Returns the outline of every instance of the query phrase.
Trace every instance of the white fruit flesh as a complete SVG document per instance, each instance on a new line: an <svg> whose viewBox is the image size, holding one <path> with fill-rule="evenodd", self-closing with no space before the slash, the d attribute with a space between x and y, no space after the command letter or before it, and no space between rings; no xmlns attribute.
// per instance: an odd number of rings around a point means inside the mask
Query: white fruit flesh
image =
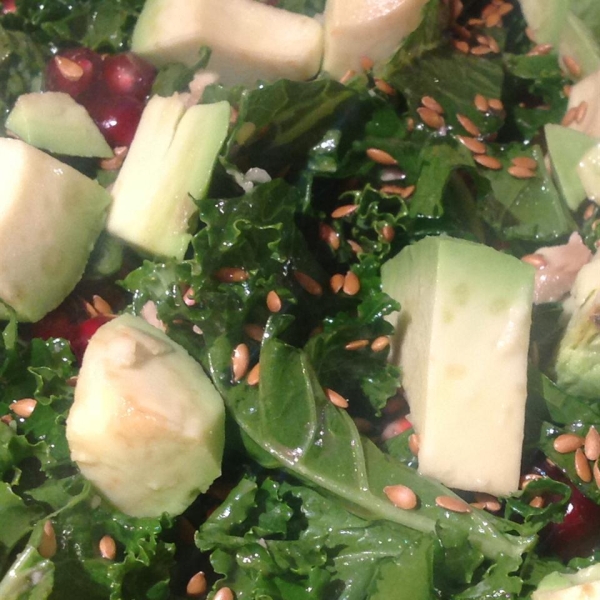
<svg viewBox="0 0 600 600"><path fill-rule="evenodd" d="M402 40L418 26L421 20L421 11L427 0L327 0L324 16L325 41L323 67L332 77L341 78L348 70L361 71L361 57L367 57L376 63L390 57L399 46Z"/></svg>
<svg viewBox="0 0 600 600"><path fill-rule="evenodd" d="M402 383L410 405L411 419L420 438L419 470L451 487L502 495L518 490L525 410L527 358L533 289L534 269L518 260L482 245L446 237L427 238L405 249L382 267L383 290L401 303L401 311L392 317L397 330L393 343L392 360L402 368Z"/></svg>
<svg viewBox="0 0 600 600"><path fill-rule="evenodd" d="M303 80L313 77L319 70L323 48L322 27L315 19L280 9L252 0L149 0L145 5L136 25L132 41L132 50L159 66L172 62L180 62L191 66L197 63L201 46L210 46L212 53L208 68L219 73L222 82L229 84L244 83L251 84L260 79L273 80L283 78Z"/></svg>
<svg viewBox="0 0 600 600"><path fill-rule="evenodd" d="M37 321L54 308L71 292L81 277L95 242L103 227L110 196L101 186L69 166L20 140L0 138L0 179L2 183L0 190L0 300L15 311L21 321ZM7 318L10 312L0 304L0 318Z"/></svg>
<svg viewBox="0 0 600 600"><path fill-rule="evenodd" d="M190 240L190 222L198 209L193 199L201 199L206 191L217 155L226 135L229 123L230 107L226 101L208 105L197 105L187 109L178 95L166 99L155 95L149 102L144 111L132 144L112 191L113 203L108 219L107 230L141 251L160 256L182 259Z"/></svg>
<svg viewBox="0 0 600 600"><path fill-rule="evenodd" d="M577 167L577 173L588 199L600 204L600 143L590 148L582 158Z"/></svg>
<svg viewBox="0 0 600 600"><path fill-rule="evenodd" d="M120 510L132 516L157 516L163 512L178 515L220 475L224 438L224 408L222 399L198 363L162 332L138 317L123 315L100 328L92 338L86 350L75 390L75 399L67 420L67 437L72 457L84 475Z"/></svg>
<svg viewBox="0 0 600 600"><path fill-rule="evenodd" d="M545 576L540 583L538 589L531 596L532 600L600 600L600 567L597 563L572 574L568 574L555 572Z"/></svg>
<svg viewBox="0 0 600 600"><path fill-rule="evenodd" d="M600 137L600 70L598 70L578 82L572 86L568 106L569 109L578 107L583 101L587 104L584 116L580 120L576 120L568 126L572 128L594 137Z"/></svg>

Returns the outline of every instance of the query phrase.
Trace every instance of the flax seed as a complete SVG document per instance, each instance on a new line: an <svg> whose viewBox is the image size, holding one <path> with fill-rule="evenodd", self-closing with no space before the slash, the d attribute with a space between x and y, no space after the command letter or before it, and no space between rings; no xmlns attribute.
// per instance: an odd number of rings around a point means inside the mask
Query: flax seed
<svg viewBox="0 0 600 600"><path fill-rule="evenodd" d="M477 110L483 113L488 112L489 108L489 104L487 98L480 94L476 94L473 102Z"/></svg>
<svg viewBox="0 0 600 600"><path fill-rule="evenodd" d="M439 129L445 125L444 118L437 112L433 110L426 107L421 107L416 110L424 124L431 128L435 129Z"/></svg>
<svg viewBox="0 0 600 600"><path fill-rule="evenodd" d="M249 372L247 376L247 384L251 386L255 386L259 383L260 375L260 363L257 363Z"/></svg>
<svg viewBox="0 0 600 600"><path fill-rule="evenodd" d="M345 350L352 351L358 350L364 348L369 345L369 340L365 339L359 339L349 342L344 346Z"/></svg>
<svg viewBox="0 0 600 600"><path fill-rule="evenodd" d="M579 447L575 452L574 462L576 474L583 482L588 483L592 481L592 471L589 464L588 460L585 455L583 450Z"/></svg>
<svg viewBox="0 0 600 600"><path fill-rule="evenodd" d="M243 269L234 267L223 267L215 272L215 277L219 282L224 283L237 283L245 281L249 278L249 274Z"/></svg>
<svg viewBox="0 0 600 600"><path fill-rule="evenodd" d="M567 433L559 435L554 441L553 446L555 451L561 454L571 453L580 448L584 445L584 438L574 433Z"/></svg>
<svg viewBox="0 0 600 600"><path fill-rule="evenodd" d="M397 162L395 158L387 152L378 148L367 148L366 153L367 157L375 163L388 166L397 165Z"/></svg>
<svg viewBox="0 0 600 600"><path fill-rule="evenodd" d="M527 179L531 178L535 176L534 172L527 168L513 165L508 168L507 171L510 175L518 179Z"/></svg>
<svg viewBox="0 0 600 600"><path fill-rule="evenodd" d="M62 77L71 82L76 82L80 80L84 73L83 68L76 62L65 57L59 56L55 56L53 59Z"/></svg>
<svg viewBox="0 0 600 600"><path fill-rule="evenodd" d="M456 139L464 145L470 151L475 154L484 154L486 151L486 147L484 143L474 138L466 136L457 135Z"/></svg>
<svg viewBox="0 0 600 600"><path fill-rule="evenodd" d="M262 342L264 335L264 328L259 325L250 323L244 325L244 333L251 339L258 342Z"/></svg>
<svg viewBox="0 0 600 600"><path fill-rule="evenodd" d="M441 115L444 113L444 109L433 97L429 96L423 96L421 99L421 103L424 107L429 109Z"/></svg>
<svg viewBox="0 0 600 600"><path fill-rule="evenodd" d="M229 587L223 587L217 591L213 599L214 600L234 600L234 595L232 591Z"/></svg>
<svg viewBox="0 0 600 600"><path fill-rule="evenodd" d="M342 290L346 294L352 296L356 295L360 290L360 281L356 274L349 270L347 274L346 274Z"/></svg>
<svg viewBox="0 0 600 600"><path fill-rule="evenodd" d="M192 597L199 597L205 594L207 590L207 583L205 574L201 571L192 576L188 583L186 588L186 592L187 596Z"/></svg>
<svg viewBox="0 0 600 600"><path fill-rule="evenodd" d="M463 513L467 513L471 512L471 508L468 503L464 502L462 499L449 496L438 496L435 500L436 505L439 507L452 512Z"/></svg>
<svg viewBox="0 0 600 600"><path fill-rule="evenodd" d="M339 408L346 409L349 405L347 400L342 396L338 393L331 389L327 388L325 390L327 397L332 404Z"/></svg>
<svg viewBox="0 0 600 600"><path fill-rule="evenodd" d="M537 269L542 268L547 266L547 261L543 255L538 253L533 253L531 254L525 255L520 259L524 262L532 265Z"/></svg>
<svg viewBox="0 0 600 600"><path fill-rule="evenodd" d="M36 399L29 398L25 398L16 401L9 406L10 410L11 410L18 416L22 418L27 418L31 416L36 407L37 403Z"/></svg>
<svg viewBox="0 0 600 600"><path fill-rule="evenodd" d="M246 375L249 365L250 358L248 346L244 343L241 343L234 349L232 357L232 373L234 382L238 382Z"/></svg>
<svg viewBox="0 0 600 600"><path fill-rule="evenodd" d="M480 154L473 157L476 162L482 166L489 169L494 170L500 170L502 167L502 163L496 158L486 154Z"/></svg>
<svg viewBox="0 0 600 600"><path fill-rule="evenodd" d="M399 508L406 510L411 510L416 508L418 501L417 497L413 490L406 486L400 484L394 485L386 486L383 491L390 501Z"/></svg>
<svg viewBox="0 0 600 600"><path fill-rule="evenodd" d="M525 168L534 171L537 169L538 165L537 161L534 158L526 156L520 156L512 159L511 161L514 166Z"/></svg>
<svg viewBox="0 0 600 600"><path fill-rule="evenodd" d="M420 444L419 442L419 438L417 434L414 433L409 436L408 441L408 445L411 452L414 456L418 456Z"/></svg>
<svg viewBox="0 0 600 600"><path fill-rule="evenodd" d="M374 82L377 89L388 96L392 96L396 94L395 90L389 83L384 80L379 78L375 78Z"/></svg>
<svg viewBox="0 0 600 600"><path fill-rule="evenodd" d="M452 43L455 48L455 49L464 54L468 54L469 52L469 45L466 41L462 40L453 40Z"/></svg>
<svg viewBox="0 0 600 600"><path fill-rule="evenodd" d="M577 106L576 111L575 120L578 124L582 123L585 118L587 114L588 107L588 103L585 101L583 101Z"/></svg>
<svg viewBox="0 0 600 600"><path fill-rule="evenodd" d="M531 507L539 509L543 508L545 504L544 498L543 497L538 495L533 497L529 504Z"/></svg>
<svg viewBox="0 0 600 600"><path fill-rule="evenodd" d="M372 342L371 347L372 352L378 352L382 351L388 347L390 343L389 337L385 336L379 336Z"/></svg>
<svg viewBox="0 0 600 600"><path fill-rule="evenodd" d="M395 230L392 225L387 224L382 227L381 234L383 238L387 243L392 242L395 236Z"/></svg>
<svg viewBox="0 0 600 600"><path fill-rule="evenodd" d="M582 74L581 66L573 57L569 56L564 56L563 61L564 65L571 76L575 79L579 79Z"/></svg>
<svg viewBox="0 0 600 600"><path fill-rule="evenodd" d="M275 313L279 312L282 308L282 302L280 296L273 289L267 294L266 303L267 307L269 311Z"/></svg>
<svg viewBox="0 0 600 600"><path fill-rule="evenodd" d="M294 271L294 277L303 289L308 293L315 296L321 296L323 292L322 287L317 281L308 275L302 272L298 271Z"/></svg>
<svg viewBox="0 0 600 600"><path fill-rule="evenodd" d="M99 545L99 550L102 558L109 560L114 560L116 556L116 544L114 539L110 535L106 535L101 538Z"/></svg>
<svg viewBox="0 0 600 600"><path fill-rule="evenodd" d="M473 121L466 116L461 114L457 114L457 119L461 125L467 132L473 136L477 137L482 134L479 129L473 122Z"/></svg>
<svg viewBox="0 0 600 600"><path fill-rule="evenodd" d="M473 55L477 56L481 56L486 55L492 53L492 49L489 46L485 45L478 45L480 46L475 46L470 49L470 53Z"/></svg>
<svg viewBox="0 0 600 600"><path fill-rule="evenodd" d="M584 447L584 453L587 459L591 461L596 461L600 456L600 435L593 425L588 431L585 438Z"/></svg>
<svg viewBox="0 0 600 600"><path fill-rule="evenodd" d="M342 218L351 214L355 212L359 207L357 204L347 204L349 205L344 205L337 208L331 213L331 217L335 219Z"/></svg>
<svg viewBox="0 0 600 600"><path fill-rule="evenodd" d="M364 71L370 71L373 67L374 65L374 61L370 58L366 56L362 56L360 59L360 63L361 67Z"/></svg>
<svg viewBox="0 0 600 600"><path fill-rule="evenodd" d="M338 273L333 275L330 280L330 287L334 294L337 294L342 288L344 284L345 279L344 275Z"/></svg>

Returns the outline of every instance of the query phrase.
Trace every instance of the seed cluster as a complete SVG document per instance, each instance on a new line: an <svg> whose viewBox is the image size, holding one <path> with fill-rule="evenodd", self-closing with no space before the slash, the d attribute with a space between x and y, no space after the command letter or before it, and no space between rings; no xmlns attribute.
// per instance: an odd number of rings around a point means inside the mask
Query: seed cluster
<svg viewBox="0 0 600 600"><path fill-rule="evenodd" d="M591 483L593 480L599 488L600 486L600 468L599 464L600 454L600 433L592 425L584 437L574 433L567 433L561 434L554 439L553 446L555 451L561 454L573 454L573 460L574 468L578 478L585 483Z"/></svg>

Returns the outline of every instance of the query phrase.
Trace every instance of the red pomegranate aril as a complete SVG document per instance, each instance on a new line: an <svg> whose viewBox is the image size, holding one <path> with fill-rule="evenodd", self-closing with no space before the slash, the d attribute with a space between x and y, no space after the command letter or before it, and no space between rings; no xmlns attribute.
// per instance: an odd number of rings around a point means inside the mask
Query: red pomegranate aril
<svg viewBox="0 0 600 600"><path fill-rule="evenodd" d="M134 53L128 52L110 56L107 56L104 60L102 68L102 78L107 89L112 93L116 95L125 95L134 97L142 101L149 95L156 73L154 66Z"/></svg>
<svg viewBox="0 0 600 600"><path fill-rule="evenodd" d="M100 55L86 47L78 47L62 51L49 61L46 67L45 86L47 90L52 91L64 92L76 98L89 89L100 73L102 65L102 59Z"/></svg>
<svg viewBox="0 0 600 600"><path fill-rule="evenodd" d="M16 5L15 0L3 0L2 5L2 12L5 13L9 13L16 12Z"/></svg>
<svg viewBox="0 0 600 600"><path fill-rule="evenodd" d="M60 308L49 313L41 320L31 325L30 333L32 338L40 338L44 340L50 340L56 338L62 338L68 340L72 338L76 330L76 326L67 315L62 308Z"/></svg>
<svg viewBox="0 0 600 600"><path fill-rule="evenodd" d="M87 109L111 147L130 146L134 136L144 108L144 104L135 98L128 96L107 95L103 96L87 97L82 100Z"/></svg>
<svg viewBox="0 0 600 600"><path fill-rule="evenodd" d="M86 320L76 326L74 332L69 341L74 354L80 362L91 338L101 326L111 320L111 316L100 315Z"/></svg>

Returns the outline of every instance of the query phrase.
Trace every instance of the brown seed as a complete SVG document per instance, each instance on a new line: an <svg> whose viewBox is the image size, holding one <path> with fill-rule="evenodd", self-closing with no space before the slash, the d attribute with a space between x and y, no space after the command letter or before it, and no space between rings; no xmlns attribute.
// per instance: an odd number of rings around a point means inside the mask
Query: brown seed
<svg viewBox="0 0 600 600"><path fill-rule="evenodd" d="M350 246L352 250L355 254L359 254L363 252L363 248L356 241L352 240L347 240L348 245Z"/></svg>
<svg viewBox="0 0 600 600"><path fill-rule="evenodd" d="M0 417L0 422L4 423L4 424L8 425L14 420L12 416L8 414L7 414Z"/></svg>
<svg viewBox="0 0 600 600"><path fill-rule="evenodd" d="M475 18L471 18L467 21L467 25L471 26L472 27L479 27L483 25L484 25L484 23L483 19Z"/></svg>
<svg viewBox="0 0 600 600"><path fill-rule="evenodd" d="M375 87L383 93L387 95L392 96L396 94L395 90L389 83L384 80L379 78L375 78L374 83L375 83Z"/></svg>
<svg viewBox="0 0 600 600"><path fill-rule="evenodd" d="M591 461L597 461L600 457L600 435L593 425L588 431L585 437L584 448L584 453L587 459Z"/></svg>
<svg viewBox="0 0 600 600"><path fill-rule="evenodd" d="M97 312L101 315L107 316L108 315L113 315L113 310L109 303L100 296L98 295L93 295L92 303Z"/></svg>
<svg viewBox="0 0 600 600"><path fill-rule="evenodd" d="M500 52L500 48L496 40L492 36L488 36L487 39L488 44L493 53L498 53Z"/></svg>
<svg viewBox="0 0 600 600"><path fill-rule="evenodd" d="M232 357L232 368L233 380L236 382L240 381L245 375L248 369L250 358L248 346L242 342L234 349Z"/></svg>
<svg viewBox="0 0 600 600"><path fill-rule="evenodd" d="M244 331L247 336L253 340L258 342L262 342L264 335L264 328L259 325L250 323L244 325Z"/></svg>
<svg viewBox="0 0 600 600"><path fill-rule="evenodd" d="M249 278L249 274L243 269L234 267L223 267L215 272L215 278L219 281L223 283L236 283L245 281Z"/></svg>
<svg viewBox="0 0 600 600"><path fill-rule="evenodd" d="M18 416L22 418L26 418L30 417L36 407L37 403L36 399L29 398L25 398L16 401L9 406L10 410L11 410Z"/></svg>
<svg viewBox="0 0 600 600"><path fill-rule="evenodd" d="M414 433L409 436L408 443L409 448L411 452L414 456L418 456L420 444L419 442L419 438L417 434Z"/></svg>
<svg viewBox="0 0 600 600"><path fill-rule="evenodd" d="M481 94L476 94L474 98L474 104L478 111L485 113L488 112L489 108L489 104L487 99Z"/></svg>
<svg viewBox="0 0 600 600"><path fill-rule="evenodd" d="M540 509L544 507L545 503L544 499L543 497L538 495L533 497L529 504L531 507Z"/></svg>
<svg viewBox="0 0 600 600"><path fill-rule="evenodd" d="M421 107L416 110L424 124L431 128L435 129L439 129L445 125L444 118L437 112L429 108L425 107Z"/></svg>
<svg viewBox="0 0 600 600"><path fill-rule="evenodd" d="M572 86L568 84L565 84L563 87L563 93L567 98L570 97L572 89Z"/></svg>
<svg viewBox="0 0 600 600"><path fill-rule="evenodd" d="M247 384L251 386L255 386L259 383L260 375L260 363L258 363L249 371L247 378Z"/></svg>
<svg viewBox="0 0 600 600"><path fill-rule="evenodd" d="M400 189L400 195L403 199L407 199L411 196L412 196L416 189L416 185L409 185L411 186L407 186Z"/></svg>
<svg viewBox="0 0 600 600"><path fill-rule="evenodd" d="M54 61L62 77L72 82L76 82L80 80L84 73L83 68L76 62L63 56L55 56Z"/></svg>
<svg viewBox="0 0 600 600"><path fill-rule="evenodd" d="M359 207L358 205L354 204L347 204L349 205L344 205L337 208L331 213L331 217L335 219L342 218L351 214L355 212Z"/></svg>
<svg viewBox="0 0 600 600"><path fill-rule="evenodd" d="M486 151L486 147L484 143L474 138L466 136L457 135L456 137L467 149L476 154L484 154Z"/></svg>
<svg viewBox="0 0 600 600"><path fill-rule="evenodd" d="M109 560L114 560L116 556L116 543L114 539L109 535L104 535L101 539L99 543L99 550L102 558Z"/></svg>
<svg viewBox="0 0 600 600"><path fill-rule="evenodd" d="M571 125L571 124L575 122L577 115L577 107L572 107L567 110L567 111L561 121L561 125L565 127L567 127Z"/></svg>
<svg viewBox="0 0 600 600"><path fill-rule="evenodd" d="M452 512L463 513L467 513L471 512L471 508L468 503L459 498L454 497L450 496L438 496L435 500L436 505L444 509Z"/></svg>
<svg viewBox="0 0 600 600"><path fill-rule="evenodd" d="M366 153L367 157L373 161L379 164L389 166L398 164L397 163L396 159L386 151L376 148L367 148Z"/></svg>
<svg viewBox="0 0 600 600"><path fill-rule="evenodd" d="M496 158L486 154L480 154L473 157L476 162L482 166L494 170L498 170L502 168L502 163Z"/></svg>
<svg viewBox="0 0 600 600"><path fill-rule="evenodd" d="M339 408L346 409L349 405L348 401L342 396L340 394L329 388L326 388L325 391L327 397L332 404Z"/></svg>
<svg viewBox="0 0 600 600"><path fill-rule="evenodd" d="M413 490L406 486L399 484L396 485L386 486L383 491L390 501L399 508L406 510L411 510L415 508L418 502L417 497Z"/></svg>
<svg viewBox="0 0 600 600"><path fill-rule="evenodd" d="M361 68L365 71L368 71L372 69L374 65L374 61L370 58L366 56L362 56L360 59Z"/></svg>
<svg viewBox="0 0 600 600"><path fill-rule="evenodd" d="M294 271L294 277L303 289L310 294L316 296L321 296L323 292L322 287L317 281L308 275L302 272L298 271Z"/></svg>
<svg viewBox="0 0 600 600"><path fill-rule="evenodd" d="M421 99L421 103L424 107L429 109L441 115L445 112L443 108L432 96L423 96Z"/></svg>
<svg viewBox="0 0 600 600"><path fill-rule="evenodd" d="M319 235L320 239L324 241L334 250L339 249L340 245L340 241L339 236L335 230L329 225L322 222L319 227Z"/></svg>
<svg viewBox="0 0 600 600"><path fill-rule="evenodd" d="M482 134L479 129L473 122L473 121L466 116L461 114L457 114L457 119L463 128L469 133L473 136L477 137Z"/></svg>
<svg viewBox="0 0 600 600"><path fill-rule="evenodd" d="M369 340L365 339L359 339L349 342L344 346L345 350L352 351L358 350L364 348L369 345Z"/></svg>
<svg viewBox="0 0 600 600"><path fill-rule="evenodd" d="M487 28L491 28L497 26L501 24L502 16L499 12L497 12L490 14L485 20L485 25Z"/></svg>
<svg viewBox="0 0 600 600"><path fill-rule="evenodd" d="M207 590L207 583L205 574L201 571L192 576L188 583L186 588L186 592L187 596L192 597L199 597L205 594Z"/></svg>
<svg viewBox="0 0 600 600"><path fill-rule="evenodd" d="M536 268L542 268L547 266L547 261L543 255L538 253L531 253L533 254L524 255L521 259L522 261L532 265Z"/></svg>
<svg viewBox="0 0 600 600"><path fill-rule="evenodd" d="M491 512L498 512L501 508L501 504L498 499L494 496L490 494L482 493L475 493L475 498L477 502L483 504L485 509Z"/></svg>
<svg viewBox="0 0 600 600"><path fill-rule="evenodd" d="M346 294L352 296L357 294L360 290L360 280L354 272L350 271L346 274L342 290Z"/></svg>
<svg viewBox="0 0 600 600"><path fill-rule="evenodd" d="M600 471L599 462L600 461L596 460L593 467L593 474L596 485L600 488Z"/></svg>
<svg viewBox="0 0 600 600"><path fill-rule="evenodd" d="M492 53L492 51L490 47L486 45L479 45L471 48L470 51L471 54L478 56L486 55Z"/></svg>
<svg viewBox="0 0 600 600"><path fill-rule="evenodd" d="M339 81L341 84L345 84L351 80L356 74L356 72L352 69L348 69L340 79Z"/></svg>
<svg viewBox="0 0 600 600"><path fill-rule="evenodd" d="M536 175L534 172L527 168L512 165L506 170L510 175L518 179L527 179L532 178Z"/></svg>
<svg viewBox="0 0 600 600"><path fill-rule="evenodd" d="M219 589L214 596L213 600L234 600L234 595L232 590L228 587L224 587L220 589Z"/></svg>
<svg viewBox="0 0 600 600"><path fill-rule="evenodd" d="M500 112L504 110L504 106L501 100L496 98L490 98L492 99L488 99L488 104L490 109L496 112Z"/></svg>
<svg viewBox="0 0 600 600"><path fill-rule="evenodd" d="M57 542L55 532L51 521L47 520L44 524L43 528L42 537L38 549L39 554L44 558L48 559L53 557L56 553L57 549Z"/></svg>
<svg viewBox="0 0 600 600"><path fill-rule="evenodd" d="M414 192L416 188L414 185L405 187L394 185L385 185L380 188L380 192L385 194L396 195L400 196L404 199L408 198Z"/></svg>
<svg viewBox="0 0 600 600"><path fill-rule="evenodd" d="M576 108L575 122L579 124L583 122L587 113L588 108L588 104L586 101L582 101Z"/></svg>
<svg viewBox="0 0 600 600"><path fill-rule="evenodd" d="M563 57L563 61L564 65L569 73L574 79L578 79L581 77L582 73L581 67L579 63L572 57L567 55Z"/></svg>
<svg viewBox="0 0 600 600"><path fill-rule="evenodd" d="M553 446L555 451L561 454L571 453L580 448L584 445L584 438L574 433L567 433L559 435L554 441Z"/></svg>
<svg viewBox="0 0 600 600"><path fill-rule="evenodd" d="M541 56L549 54L553 48L552 44L547 43L545 44L539 44L535 46L526 54L529 56Z"/></svg>
<svg viewBox="0 0 600 600"><path fill-rule="evenodd" d="M507 2L502 2L504 3L499 3L498 14L499 12L500 16L504 16L509 13L514 9L514 6Z"/></svg>
<svg viewBox="0 0 600 600"><path fill-rule="evenodd" d="M575 452L575 456L574 460L575 468L576 473L580 479L584 482L588 483L592 481L592 471L589 464L588 460L585 455L583 450L579 447Z"/></svg>
<svg viewBox="0 0 600 600"><path fill-rule="evenodd" d="M537 480L542 479L542 476L538 474L532 473L528 473L530 474L526 474L520 478L520 489L525 489L530 482Z"/></svg>
<svg viewBox="0 0 600 600"><path fill-rule="evenodd" d="M386 242L392 242L395 236L395 231L394 227L388 224L387 224L382 227L381 234L383 238Z"/></svg>
<svg viewBox="0 0 600 600"><path fill-rule="evenodd" d="M371 346L371 350L375 352L379 352L384 350L389 346L390 342L389 338L386 336L379 336L372 342Z"/></svg>
<svg viewBox="0 0 600 600"><path fill-rule="evenodd" d="M338 273L333 275L330 280L330 287L334 294L337 294L342 288L344 284L345 279L344 275Z"/></svg>
<svg viewBox="0 0 600 600"><path fill-rule="evenodd" d="M596 210L598 205L595 204L595 202L591 202L586 208L583 214L583 219L588 220L594 217Z"/></svg>
<svg viewBox="0 0 600 600"><path fill-rule="evenodd" d="M69 378L68 378L65 383L69 386L71 387L75 387L76 383L77 385L78 376L73 376Z"/></svg>
<svg viewBox="0 0 600 600"><path fill-rule="evenodd" d="M185 305L190 307L195 305L196 304L196 300L194 298L194 291L190 286L183 295L182 298Z"/></svg>
<svg viewBox="0 0 600 600"><path fill-rule="evenodd" d="M282 302L280 296L272 289L267 295L266 301L267 307L269 311L275 313L279 312L282 308Z"/></svg>
<svg viewBox="0 0 600 600"><path fill-rule="evenodd" d="M464 54L468 54L469 52L469 45L466 41L462 40L453 40L452 43L455 48L460 52Z"/></svg>
<svg viewBox="0 0 600 600"><path fill-rule="evenodd" d="M492 14L496 13L497 12L497 8L495 4L493 2L489 2L483 9L481 15L481 17L485 24L485 19Z"/></svg>
<svg viewBox="0 0 600 600"><path fill-rule="evenodd" d="M515 166L525 168L534 171L537 169L538 165L537 161L534 158L526 156L520 156L513 158L511 162Z"/></svg>
<svg viewBox="0 0 600 600"><path fill-rule="evenodd" d="M95 307L90 303L86 301L85 300L83 304L86 312L90 318L94 318L98 316L99 314Z"/></svg>
<svg viewBox="0 0 600 600"><path fill-rule="evenodd" d="M484 502L472 502L471 501L470 506L476 509L483 510L487 507L486 506Z"/></svg>
<svg viewBox="0 0 600 600"><path fill-rule="evenodd" d="M125 159L128 152L128 146L118 146L113 149L113 156L110 158L100 160L100 169L111 171L120 169Z"/></svg>
<svg viewBox="0 0 600 600"><path fill-rule="evenodd" d="M525 30L525 33L529 40L535 43L535 36L534 32L532 28L528 26Z"/></svg>

